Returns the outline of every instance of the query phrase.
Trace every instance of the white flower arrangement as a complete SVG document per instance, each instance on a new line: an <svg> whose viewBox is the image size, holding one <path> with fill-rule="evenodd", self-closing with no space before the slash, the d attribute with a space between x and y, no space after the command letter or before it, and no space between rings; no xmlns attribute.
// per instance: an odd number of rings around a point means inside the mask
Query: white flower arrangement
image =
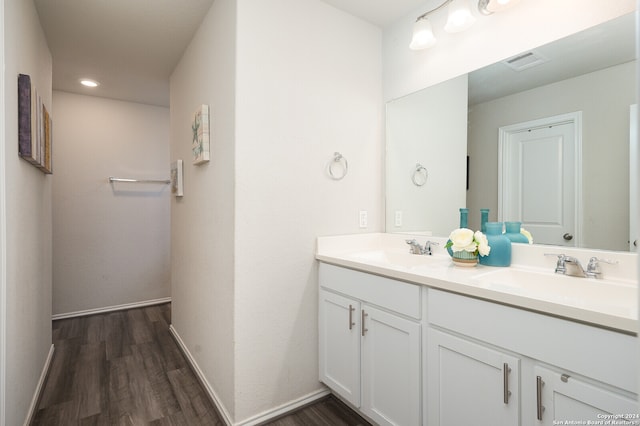
<svg viewBox="0 0 640 426"><path fill-rule="evenodd" d="M478 231L475 232L467 228L458 228L450 233L449 240L445 246L445 248L451 248L452 252L466 252L474 255L487 256L490 252L490 247L487 238L482 232Z"/></svg>
<svg viewBox="0 0 640 426"><path fill-rule="evenodd" d="M530 232L525 229L521 227L520 229L520 233L526 237L527 237L529 244L533 244L533 240L532 235Z"/></svg>

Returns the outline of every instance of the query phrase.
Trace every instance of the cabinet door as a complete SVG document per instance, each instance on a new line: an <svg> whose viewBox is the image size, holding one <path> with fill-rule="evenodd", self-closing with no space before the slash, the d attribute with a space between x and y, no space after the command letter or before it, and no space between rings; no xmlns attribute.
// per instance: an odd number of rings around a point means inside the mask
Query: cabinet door
<svg viewBox="0 0 640 426"><path fill-rule="evenodd" d="M362 411L379 425L419 425L421 420L420 392L421 376L420 360L421 349L420 324L372 307L364 304L361 311L362 329Z"/></svg>
<svg viewBox="0 0 640 426"><path fill-rule="evenodd" d="M458 337L432 329L428 329L428 389L427 393L429 425L449 426L474 425L512 426L519 424L520 413L519 396L520 360L504 353Z"/></svg>
<svg viewBox="0 0 640 426"><path fill-rule="evenodd" d="M638 415L637 401L630 396L626 396L570 376L538 366L534 369L536 377L536 404L537 424L542 425L569 424L607 424L607 419L622 422L618 424L637 424L640 419L632 417L623 417L627 415ZM630 423L623 423L626 418Z"/></svg>
<svg viewBox="0 0 640 426"><path fill-rule="evenodd" d="M319 376L321 381L346 400L356 407L360 407L360 303L351 299L320 289L319 299Z"/></svg>

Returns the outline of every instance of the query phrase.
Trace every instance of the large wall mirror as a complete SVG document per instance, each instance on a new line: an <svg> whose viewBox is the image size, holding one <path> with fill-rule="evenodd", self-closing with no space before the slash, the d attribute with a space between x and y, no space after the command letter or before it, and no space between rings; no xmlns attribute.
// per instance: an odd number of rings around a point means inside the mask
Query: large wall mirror
<svg viewBox="0 0 640 426"><path fill-rule="evenodd" d="M575 238L563 241L568 245L611 250L629 250L634 239L630 234L630 156L631 106L636 103L635 17L632 13L465 75L387 103L386 232L411 232L445 236L458 225L458 207L469 207L469 227L479 230L480 208L490 208L490 220L524 220L520 217L502 217L508 191L498 192L507 178L499 146L505 146L509 129L530 123L546 123L555 117L578 116L574 136L578 144L575 171L575 195L562 188L542 191L541 200L534 203L538 211L550 210L551 201L567 196L575 198ZM527 197L536 192L535 182L556 180L556 162L544 153L524 164L526 168L539 168L521 197Z"/></svg>

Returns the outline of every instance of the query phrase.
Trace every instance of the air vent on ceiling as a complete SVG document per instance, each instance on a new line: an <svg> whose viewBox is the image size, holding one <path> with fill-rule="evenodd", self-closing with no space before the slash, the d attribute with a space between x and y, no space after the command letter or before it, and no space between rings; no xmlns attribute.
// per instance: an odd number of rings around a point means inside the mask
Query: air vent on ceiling
<svg viewBox="0 0 640 426"><path fill-rule="evenodd" d="M505 65L515 70L516 71L520 71L539 65L548 61L548 59L539 53L534 51L530 51L528 52L522 53L502 61Z"/></svg>

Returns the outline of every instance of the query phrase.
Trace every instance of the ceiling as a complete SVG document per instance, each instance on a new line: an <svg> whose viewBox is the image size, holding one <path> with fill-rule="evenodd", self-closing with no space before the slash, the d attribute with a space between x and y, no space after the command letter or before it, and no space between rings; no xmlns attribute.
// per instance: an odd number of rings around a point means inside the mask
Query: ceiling
<svg viewBox="0 0 640 426"><path fill-rule="evenodd" d="M163 106L169 106L169 77L214 0L96 0L34 0L53 60L53 89L77 93ZM85 88L78 83L79 78L89 78L100 82L100 86L94 89Z"/></svg>
<svg viewBox="0 0 640 426"><path fill-rule="evenodd" d="M34 0L53 59L53 89L63 91L162 106L169 106L169 77L211 5L213 0L101 0ZM420 5L425 4L425 0L322 0L333 6L382 27L405 15ZM100 82L100 86L94 89L85 88L79 84L79 78L89 78Z"/></svg>
<svg viewBox="0 0 640 426"><path fill-rule="evenodd" d="M392 23L423 6L424 8L421 13L425 12L442 3L444 0L345 0L322 0L322 1L348 13L383 28L387 27Z"/></svg>
<svg viewBox="0 0 640 426"><path fill-rule="evenodd" d="M162 106L169 106L169 77L214 0L153 0L153 8L147 0L34 0L53 58L53 89L70 92ZM559 75L572 76L571 66L577 65L582 69L600 69L614 62L621 63L635 58L633 43L635 39L632 18L627 18L625 25L612 23L606 30L598 29L595 35L610 34L596 42L587 36L568 39L559 47L546 46L535 50L552 60L537 67L518 73L512 71L500 63L469 75L471 104L499 95L538 86L545 83L544 79ZM383 28L413 12L432 9L443 0L321 0L328 4ZM92 90L79 84L79 78L90 78L100 82L100 86ZM584 64L585 51L599 52L597 62L590 64ZM618 53L618 47L623 47L622 53Z"/></svg>
<svg viewBox="0 0 640 426"><path fill-rule="evenodd" d="M469 104L473 105L519 92L635 60L635 13L631 13L529 51L546 58L547 61L535 66L518 71L513 70L502 61L473 72L469 74Z"/></svg>

